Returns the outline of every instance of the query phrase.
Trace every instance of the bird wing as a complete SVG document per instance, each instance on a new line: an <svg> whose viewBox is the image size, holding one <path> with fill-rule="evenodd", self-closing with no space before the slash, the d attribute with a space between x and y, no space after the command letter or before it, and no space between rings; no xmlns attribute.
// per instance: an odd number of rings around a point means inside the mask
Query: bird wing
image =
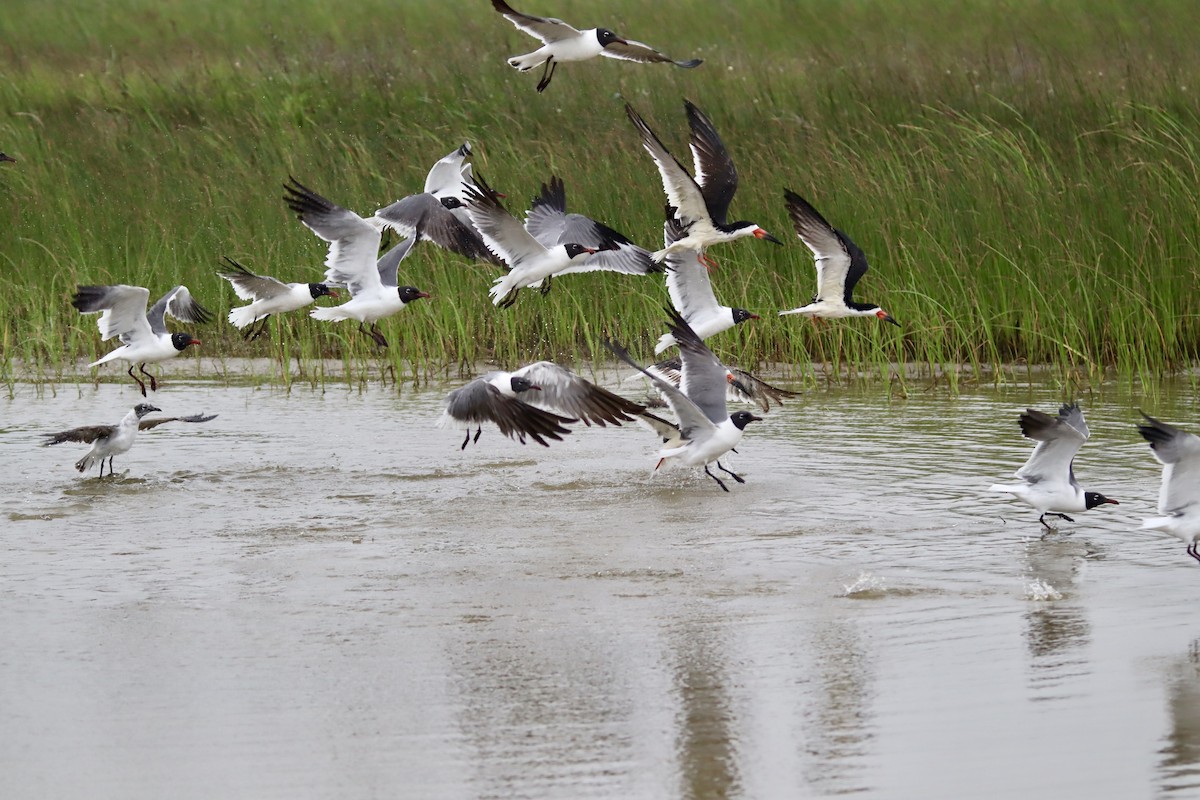
<svg viewBox="0 0 1200 800"><path fill-rule="evenodd" d="M139 422L139 431L149 430L162 424L176 421L190 423L200 423L210 421L219 415L212 415L196 414L196 415L149 419L144 419Z"/></svg>
<svg viewBox="0 0 1200 800"><path fill-rule="evenodd" d="M786 205L797 235L813 254L817 272L817 300L841 295L848 302L852 284L848 277L851 270L852 258L846 244L848 240L841 236L804 198L789 190L785 190ZM866 272L865 257L862 262L861 271ZM861 272L854 281L861 277Z"/></svg>
<svg viewBox="0 0 1200 800"><path fill-rule="evenodd" d="M169 315L184 322L200 324L206 324L212 320L212 314L193 299L187 287L179 284L165 294L147 311L147 319L152 331L157 334L168 334L165 322L165 315Z"/></svg>
<svg viewBox="0 0 1200 800"><path fill-rule="evenodd" d="M700 250L685 250L667 254L664 261L666 270L666 284L672 304L685 320L691 321L718 313L721 307L714 295L708 270L699 260ZM664 243L668 246L686 235L686 231L673 214L673 210L668 207L668 218L664 226Z"/></svg>
<svg viewBox="0 0 1200 800"><path fill-rule="evenodd" d="M631 421L636 415L645 411L645 406L632 402L586 380L559 365L546 361L541 361L519 369L514 374L525 378L542 389L523 393L527 403L557 411L582 421L589 426L594 423L602 427L609 423L619 426L622 421Z"/></svg>
<svg viewBox="0 0 1200 800"><path fill-rule="evenodd" d="M709 118L688 100L685 104L691 133L689 143L694 163L695 180L700 186L708 211L715 223L725 225L728 208L738 186L738 176L734 163Z"/></svg>
<svg viewBox="0 0 1200 800"><path fill-rule="evenodd" d="M128 344L139 339L149 339L153 334L147 318L147 304L150 291L146 288L125 285L103 286L90 285L78 287L71 304L82 313L103 312L97 322L103 342L118 336L123 343Z"/></svg>
<svg viewBox="0 0 1200 800"><path fill-rule="evenodd" d="M46 439L43 443L44 447L67 442L92 443L97 439L110 437L118 426L112 425L95 425L91 426L84 426L53 434L45 434Z"/></svg>
<svg viewBox="0 0 1200 800"><path fill-rule="evenodd" d="M513 269L526 260L543 256L547 250L522 224L519 220L508 212L500 202L498 193L489 186L481 176L476 176L476 186L465 187L467 209L471 219L489 249Z"/></svg>
<svg viewBox="0 0 1200 800"><path fill-rule="evenodd" d="M526 214L525 227L545 248L571 243L577 243L600 251L561 270L559 274L602 270L641 275L660 271L664 268L654 262L649 251L636 245L622 234L584 215L566 212L565 187L560 177L552 176L549 184L543 183L540 194L535 198Z"/></svg>
<svg viewBox="0 0 1200 800"><path fill-rule="evenodd" d="M304 225L329 244L325 277L325 282L346 286L352 297L366 291L381 291L383 286L376 264L381 236L380 230L357 214L335 204L306 187L291 176L289 184L285 184L285 201Z"/></svg>
<svg viewBox="0 0 1200 800"><path fill-rule="evenodd" d="M1090 435L1078 405L1062 405L1056 418L1030 407L1020 417L1019 422L1023 435L1038 442L1028 461L1014 474L1018 477L1034 483L1043 480L1074 480L1071 464L1078 451Z"/></svg>
<svg viewBox="0 0 1200 800"><path fill-rule="evenodd" d="M667 403L675 413L679 421L678 429L683 438L690 440L704 439L711 435L716 426L700 408L682 391L671 383L636 363L625 348L615 341L605 340L604 345L619 358L648 377L663 395Z"/></svg>
<svg viewBox="0 0 1200 800"><path fill-rule="evenodd" d="M668 62L682 68L689 69L700 65L703 61L699 59L693 59L685 61L676 61L664 53L642 42L631 40L625 40L621 42L613 42L605 46L601 51L601 55L616 59L644 63Z"/></svg>
<svg viewBox="0 0 1200 800"><path fill-rule="evenodd" d="M216 273L231 283L236 295L243 300L255 301L273 298L289 292L291 288L286 284L272 277L259 275L252 273L239 263L225 255L224 260L230 265L230 269Z"/></svg>
<svg viewBox="0 0 1200 800"><path fill-rule="evenodd" d="M579 31L561 20L554 18L546 18L520 13L513 9L503 0L492 0L493 7L514 25L519 30L540 40L545 44L551 44L558 41L579 36Z"/></svg>
<svg viewBox="0 0 1200 800"><path fill-rule="evenodd" d="M726 388L728 381L728 371L676 310L667 308L670 319L670 331L677 341L682 364L680 390L697 406L714 425L722 423L729 418L726 401Z"/></svg>
<svg viewBox="0 0 1200 800"><path fill-rule="evenodd" d="M464 166L464 161L472 153L468 142L464 144L438 161L430 170L426 177L423 193L434 194L447 190L456 191L463 178L463 171L469 168Z"/></svg>
<svg viewBox="0 0 1200 800"><path fill-rule="evenodd" d="M561 441L561 435L571 432L563 424L577 421L530 405L516 398L505 395L483 378L479 378L448 394L446 404L446 414L457 421L468 424L495 423L503 434L524 444L527 435L543 446L548 446L547 438Z"/></svg>
<svg viewBox="0 0 1200 800"><path fill-rule="evenodd" d="M1160 514L1171 514L1179 512L1200 500L1200 437L1143 414L1148 424L1138 426L1139 433L1148 441L1157 460L1164 465L1158 508Z"/></svg>
<svg viewBox="0 0 1200 800"><path fill-rule="evenodd" d="M734 380L727 382L726 401L755 403L765 412L769 411L771 400L781 405L783 398L799 396L799 393L779 388L759 379L751 373L735 367L727 367ZM673 357L656 363L648 368L678 387L682 380L682 363L680 357Z"/></svg>
<svg viewBox="0 0 1200 800"><path fill-rule="evenodd" d="M425 193L404 198L375 212L375 219L409 239L415 235L418 224L422 226L422 236L440 247L451 251L470 259L495 262L495 258L488 249L478 231L462 221L451 211L443 206L440 200L433 194Z"/></svg>
<svg viewBox="0 0 1200 800"><path fill-rule="evenodd" d="M644 147L648 151L658 168L669 203L676 209L676 213L684 224L709 217L704 195L699 186L679 161L675 159L645 122L630 105L625 106L627 115L641 136Z"/></svg>

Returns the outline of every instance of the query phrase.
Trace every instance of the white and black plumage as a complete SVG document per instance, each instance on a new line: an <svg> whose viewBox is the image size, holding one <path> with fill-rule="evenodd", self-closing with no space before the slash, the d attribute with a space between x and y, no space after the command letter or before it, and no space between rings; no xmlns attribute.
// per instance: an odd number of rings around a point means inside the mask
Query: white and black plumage
<svg viewBox="0 0 1200 800"><path fill-rule="evenodd" d="M745 483L743 478L720 465L719 458L737 446L747 424L763 419L744 410L728 415L726 400L726 384L732 380L730 373L676 311L668 309L671 330L679 344L682 363L682 379L679 387L637 364L620 344L610 341L605 343L614 354L649 377L662 393L678 420L676 427L652 415L643 415L645 423L664 439L665 447L659 451L658 469L666 459L675 459L687 466L703 466L705 473L727 492L726 484L709 470L708 464L715 462L718 469L730 475L739 483Z"/></svg>
<svg viewBox="0 0 1200 800"><path fill-rule="evenodd" d="M474 186L471 167L465 160L471 153L469 142L464 144L437 162L428 173L422 193L408 196L377 210L371 222L391 229L406 238L378 260L377 268L384 269L400 262L417 240L415 235L420 224L422 239L475 261L485 261L498 265L502 264L488 249L466 212L464 204L465 186Z"/></svg>
<svg viewBox="0 0 1200 800"><path fill-rule="evenodd" d="M670 63L682 68L689 69L701 65L701 60L676 61L665 54L641 42L623 39L607 28L578 30L559 19L538 17L517 12L502 0L492 0L493 7L521 31L540 40L544 45L531 53L508 58L509 65L524 73L544 63L544 69L536 90L541 93L548 87L558 62L587 60L599 56L644 63Z"/></svg>
<svg viewBox="0 0 1200 800"><path fill-rule="evenodd" d="M466 188L468 214L490 250L507 264L509 272L496 280L489 292L495 305L505 307L512 306L521 287L540 284L545 279L562 272L575 265L582 265L584 258L595 254L600 248L587 246L577 242L569 242L548 246L539 241L519 220L508 212L500 202L500 195L488 185L481 176L476 176L476 186ZM610 243L609 247L616 247L617 243Z"/></svg>
<svg viewBox="0 0 1200 800"><path fill-rule="evenodd" d="M1061 406L1056 418L1030 407L1020 415L1019 423L1023 436L1038 442L1030 458L1015 474L1021 483L1007 485L993 484L989 490L1009 493L1042 513L1038 521L1048 529L1052 528L1044 519L1048 515L1074 522L1065 512L1081 512L1103 504L1120 504L1100 493L1083 490L1073 474L1073 458L1091 434L1077 403Z"/></svg>
<svg viewBox="0 0 1200 800"><path fill-rule="evenodd" d="M229 312L228 321L239 329L246 329L246 338L253 340L265 333L270 316L298 309L310 304L322 296L338 298L338 293L323 283L285 283L272 277L252 273L236 261L226 256L225 260L230 266L229 270L217 272L219 276L230 282L239 299L252 301L249 305L233 308ZM254 323L261 321L261 325L255 327Z"/></svg>
<svg viewBox="0 0 1200 800"><path fill-rule="evenodd" d="M749 372L727 365L729 374L726 395L727 402L741 402L757 404L763 412L769 412L772 400L781 406L784 399L798 396L799 393L783 389L766 382ZM682 380L682 359L675 357L655 363L646 369L679 387ZM666 404L661 401L658 405Z"/></svg>
<svg viewBox="0 0 1200 800"><path fill-rule="evenodd" d="M1157 512L1162 516L1144 520L1140 528L1165 532L1178 538L1188 545L1187 554L1200 562L1200 525L1200 437L1162 422L1143 413L1147 423L1138 427L1138 431L1149 443L1155 458L1164 465Z"/></svg>
<svg viewBox="0 0 1200 800"><path fill-rule="evenodd" d="M834 228L804 199L790 190L784 190L787 207L798 236L813 253L817 272L817 293L808 305L779 312L780 316L796 314L810 316L816 319L871 316L898 326L898 322L876 304L855 302L852 296L854 287L868 270L866 255L843 232Z"/></svg>
<svg viewBox="0 0 1200 800"><path fill-rule="evenodd" d="M145 364L175 357L190 345L201 345L200 341L185 332L169 333L165 324L166 314L188 323L206 324L213 316L194 300L185 286L177 286L165 294L147 311L149 290L143 287L123 285L105 286L87 285L78 287L71 304L82 313L102 312L97 322L103 342L115 337L123 344L88 366L93 367L118 359L129 362L128 374L139 385L142 395L146 397L146 386L132 371L136 364L141 373L150 379L150 390L157 390L157 379L145 370Z"/></svg>
<svg viewBox="0 0 1200 800"><path fill-rule="evenodd" d="M304 225L329 244L325 278L326 283L346 286L352 299L340 305L314 309L309 315L315 319L335 322L348 319L359 320L359 330L371 336L378 345L385 347L389 344L376 325L378 320L399 312L414 300L430 296L414 287L398 285L398 263L380 270L376 264L381 235L378 228L357 214L333 203L291 178L285 189L288 193L284 199ZM364 323L372 324L368 332L363 327Z"/></svg>
<svg viewBox="0 0 1200 800"><path fill-rule="evenodd" d="M15 163L18 160L2 152L0 152L0 163L9 162Z"/></svg>
<svg viewBox="0 0 1200 800"><path fill-rule="evenodd" d="M197 415L144 420L145 415L162 410L147 403L140 403L132 408L118 424L85 426L47 435L44 447L67 442L78 442L92 445L88 453L74 465L81 474L99 462L101 479L103 477L104 461L108 460L110 477L113 471L112 459L115 455L127 452L132 446L139 431L148 430L165 423L176 421L195 423L205 422L214 419L216 415Z"/></svg>
<svg viewBox="0 0 1200 800"><path fill-rule="evenodd" d="M690 250L698 251L700 261L710 268L716 265L703 251L711 245L750 236L779 244L783 243L756 223L747 221L727 222L728 208L738 186L738 174L731 158L708 117L689 101L684 102L691 130L690 145L694 163L695 179L687 170L666 148L642 118L628 103L625 108L627 115L641 136L643 144L658 168L669 203L686 233L673 243L653 254L655 261L662 261L668 253Z"/></svg>
<svg viewBox="0 0 1200 800"><path fill-rule="evenodd" d="M700 259L701 250L687 249L666 254L666 283L672 304L699 337L704 339L747 321L760 319L759 315L742 308L735 308L719 304L712 288L709 272ZM664 243L669 246L685 235L685 230L668 205L667 219L664 225ZM677 343L670 333L661 336L655 348L656 355Z"/></svg>

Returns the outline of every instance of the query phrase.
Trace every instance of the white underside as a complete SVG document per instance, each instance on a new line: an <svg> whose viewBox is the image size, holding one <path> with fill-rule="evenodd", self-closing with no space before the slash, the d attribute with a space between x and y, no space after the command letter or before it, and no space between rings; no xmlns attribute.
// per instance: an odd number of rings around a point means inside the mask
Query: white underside
<svg viewBox="0 0 1200 800"><path fill-rule="evenodd" d="M736 326L729 308L723 308L716 314L706 315L698 319L688 319L688 324L702 340ZM670 334L665 334L659 339L655 349L655 355L661 353L668 348L677 344L675 337Z"/></svg>
<svg viewBox="0 0 1200 800"><path fill-rule="evenodd" d="M400 298L395 287L384 287L384 294L367 296L362 294L341 305L315 308L309 315L316 320L335 322L352 319L365 323L371 323L396 313L403 309L406 305Z"/></svg>
<svg viewBox="0 0 1200 800"><path fill-rule="evenodd" d="M174 347L169 336L155 335L154 339L134 345L124 345L117 348L96 361L91 363L88 367L95 367L114 360L123 360L134 364L158 362L175 357L181 352Z"/></svg>
<svg viewBox="0 0 1200 800"><path fill-rule="evenodd" d="M743 430L739 428L728 418L717 426L712 436L700 442L690 441L681 446L663 449L659 451L660 458L674 461L685 466L704 466L717 460L738 445L743 435Z"/></svg>
<svg viewBox="0 0 1200 800"><path fill-rule="evenodd" d="M1087 510L1084 492L1079 488L1067 483L1048 484L1044 483L1035 484L993 485L988 488L992 491L1007 492L1042 513L1049 512L1065 513L1070 512L1081 512Z"/></svg>
<svg viewBox="0 0 1200 800"><path fill-rule="evenodd" d="M603 49L593 31L582 31L580 36L546 45L530 53L509 58L509 65L523 72L530 70L544 63L551 57L556 61L581 61L590 59L600 55Z"/></svg>

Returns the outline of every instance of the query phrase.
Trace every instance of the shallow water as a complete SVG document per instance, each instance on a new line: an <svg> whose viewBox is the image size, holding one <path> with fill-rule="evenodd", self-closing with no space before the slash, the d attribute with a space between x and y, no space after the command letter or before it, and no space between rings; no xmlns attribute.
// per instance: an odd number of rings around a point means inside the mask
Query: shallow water
<svg viewBox="0 0 1200 800"><path fill-rule="evenodd" d="M654 439L639 428L580 429L552 447L521 446L485 429L479 444L460 451L461 434L433 427L446 388L303 391L171 382L152 398L168 414L219 413L208 425L167 425L144 434L104 481L73 471L84 446L38 447L39 434L86 423L115 422L137 398L126 385L25 387L0 402L0 710L0 797L796 798L856 794L881 798L1200 796L1200 629L1193 618L1200 571L1176 539L1136 530L1155 505L1160 469L1134 431L1130 398L1084 399L1093 436L1075 465L1082 482L1123 502L1086 513L1044 540L1034 511L985 490L1028 456L1015 417L1029 403L1052 412L1059 397L1050 390L909 398L821 391L771 411L724 463L747 477L727 494L697 470L652 473ZM1195 403L1182 392L1153 401L1161 417L1200 432Z"/></svg>

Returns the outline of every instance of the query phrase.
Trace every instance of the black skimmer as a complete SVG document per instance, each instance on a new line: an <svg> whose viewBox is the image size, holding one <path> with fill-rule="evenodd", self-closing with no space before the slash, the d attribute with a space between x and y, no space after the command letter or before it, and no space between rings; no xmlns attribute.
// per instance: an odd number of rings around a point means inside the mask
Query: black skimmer
<svg viewBox="0 0 1200 800"><path fill-rule="evenodd" d="M711 269L716 263L703 252L711 245L750 236L782 245L782 242L754 222L744 221L726 222L728 207L737 189L738 175L731 158L708 117L689 101L684 100L691 132L690 143L694 164L695 178L675 159L645 122L630 105L626 104L626 113L641 136L643 144L657 165L669 203L685 231L685 235L651 256L661 262L669 253L690 250L699 251L699 260Z"/></svg>
<svg viewBox="0 0 1200 800"><path fill-rule="evenodd" d="M565 368L548 361L540 361L511 372L492 371L447 395L445 410L438 423L439 427L465 427L466 434L460 450L481 436L481 422L496 423L503 434L524 443L526 435L546 447L545 438L561 440L561 435L570 432L566 424L582 421L587 426L612 424L618 426L644 412L645 406L625 399L582 378ZM476 429L473 439L470 429L473 425Z"/></svg>
<svg viewBox="0 0 1200 800"><path fill-rule="evenodd" d="M699 261L702 251L691 249L666 254L666 284L673 305L701 340L750 320L760 319L759 315L742 308L734 308L719 304L714 295L708 270ZM679 220L675 218L668 207L667 219L664 225L664 243L669 246L684 236L686 232ZM656 355L677 343L672 335L668 333L661 336L654 350Z"/></svg>
<svg viewBox="0 0 1200 800"><path fill-rule="evenodd" d="M103 478L104 460L108 460L110 477L113 472L112 460L115 455L127 452L132 446L138 431L148 430L165 423L176 421L192 423L208 422L218 415L198 415L152 419L142 419L148 414L162 409L146 403L140 403L132 408L117 425L97 425L80 427L53 434L46 434L45 447L66 442L78 442L92 445L91 449L74 465L79 472L86 472L93 464L100 463L100 477Z"/></svg>
<svg viewBox="0 0 1200 800"><path fill-rule="evenodd" d="M620 244L611 241L603 246L590 246L577 242L548 245L541 242L515 217L506 210L500 202L500 195L487 184L481 176L476 176L476 186L466 188L468 214L490 250L508 265L509 272L495 281L489 293L495 306L508 307L514 303L520 288L531 285L540 285L543 280L576 265L582 266L585 258L605 249L616 249Z"/></svg>
<svg viewBox="0 0 1200 800"><path fill-rule="evenodd" d="M17 159L14 158L0 151L0 163L9 162L16 163Z"/></svg>
<svg viewBox="0 0 1200 800"><path fill-rule="evenodd" d="M1042 513L1038 521L1049 530L1053 529L1045 520L1045 516L1055 516L1074 522L1065 512L1082 512L1103 504L1119 505L1118 501L1106 497L1102 494L1083 490L1073 474L1073 459L1090 434L1082 412L1077 404L1061 406L1056 418L1031 407L1019 416L1019 425L1024 436L1038 443L1029 459L1015 474L1021 483L1008 485L993 484L989 490L1009 493Z"/></svg>
<svg viewBox="0 0 1200 800"><path fill-rule="evenodd" d="M145 370L145 364L176 357L190 345L201 345L200 341L185 332L170 333L165 326L165 315L170 315L186 323L206 324L213 316L194 300L185 286L177 286L165 294L147 311L149 290L143 287L123 285L105 286L78 286L72 304L81 314L103 312L97 322L103 342L117 336L123 344L88 366L93 367L118 359L129 362L128 374L139 385L142 395L146 397L146 386L132 371L136 364L140 373L149 378L151 390L157 390L157 379Z"/></svg>
<svg viewBox="0 0 1200 800"><path fill-rule="evenodd" d="M868 270L866 255L841 231L834 228L804 199L790 190L785 190L785 199L798 236L813 253L817 272L817 293L808 305L780 312L780 316L796 314L809 316L815 319L871 316L898 326L898 322L876 304L855 302L852 297L854 287Z"/></svg>
<svg viewBox="0 0 1200 800"><path fill-rule="evenodd" d="M377 265L381 269L389 267L393 258L398 265L414 243L417 226L421 225L423 239L472 260L502 264L489 250L464 209L465 187L474 185L471 165L464 160L472 154L469 143L464 144L437 162L428 173L422 193L408 196L378 210L369 221L397 232L406 239L382 257Z"/></svg>
<svg viewBox="0 0 1200 800"><path fill-rule="evenodd" d="M623 39L607 28L578 30L559 19L538 17L517 12L502 0L492 0L493 7L521 31L540 40L544 45L531 53L507 59L509 64L523 73L544 64L543 73L536 89L540 93L548 87L558 62L587 60L599 56L644 63L670 63L682 68L690 69L700 65L702 60L676 61L665 54L641 42Z"/></svg>
<svg viewBox="0 0 1200 800"><path fill-rule="evenodd" d="M1155 458L1164 465L1157 512L1163 516L1143 520L1141 529L1161 531L1177 537L1187 544L1187 554L1200 562L1200 525L1200 438L1144 414L1147 424L1138 426L1138 431L1149 443Z"/></svg>
<svg viewBox="0 0 1200 800"><path fill-rule="evenodd" d="M357 214L335 204L302 185L293 177L285 187L288 194L284 199L304 225L329 244L325 278L326 283L346 286L351 296L350 300L340 305L314 309L309 315L315 319L335 322L348 319L358 319L360 332L368 333L379 346L388 347L387 340L378 329L377 321L400 311L414 300L431 296L415 287L398 285L398 262L381 272L376 265L381 233L377 227ZM371 323L370 331L364 329L364 323ZM418 231L414 241L421 239Z"/></svg>
<svg viewBox="0 0 1200 800"><path fill-rule="evenodd" d="M270 316L298 309L310 304L323 295L338 299L338 293L323 283L285 283L272 277L254 274L236 261L228 257L224 257L231 267L229 271L223 271L216 273L231 283L236 295L241 299L253 301L248 305L231 309L228 316L229 322L239 329L246 329L245 337L251 340L256 339L265 332ZM261 325L253 326L261 320Z"/></svg>
<svg viewBox="0 0 1200 800"><path fill-rule="evenodd" d="M714 462L718 469L730 475L739 483L745 482L741 476L723 467L718 459L738 445L748 424L763 419L747 411L728 413L726 402L726 385L733 380L730 373L676 311L668 309L671 330L679 344L682 366L681 384L679 388L635 362L624 347L614 341L605 341L606 346L618 357L647 376L658 387L678 419L678 425L673 425L653 415L645 414L639 418L664 439L664 448L660 450L656 470L669 458L688 466L703 466L705 472L725 491L729 491L724 482L710 471L708 465Z"/></svg>

